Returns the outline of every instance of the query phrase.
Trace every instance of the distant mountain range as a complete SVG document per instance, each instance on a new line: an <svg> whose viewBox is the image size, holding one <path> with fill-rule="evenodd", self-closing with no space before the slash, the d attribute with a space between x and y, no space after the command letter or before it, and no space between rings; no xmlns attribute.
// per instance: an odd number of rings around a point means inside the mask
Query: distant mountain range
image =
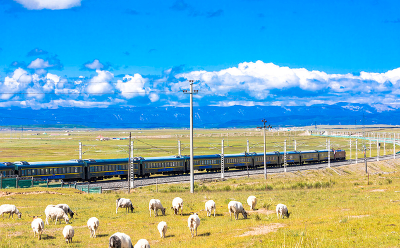
<svg viewBox="0 0 400 248"><path fill-rule="evenodd" d="M262 126L261 119L265 118L272 127L285 126L332 125L390 124L395 125L400 123L400 110L393 110L379 111L368 105L350 104L344 103L343 104L281 107L277 106L257 106L247 107L243 106L221 107L206 106L202 107L194 107L194 128L237 128ZM190 113L188 107L124 107L122 108L67 108L34 110L27 108L0 108L0 126L16 126L57 127L119 128L189 128L189 117Z"/></svg>

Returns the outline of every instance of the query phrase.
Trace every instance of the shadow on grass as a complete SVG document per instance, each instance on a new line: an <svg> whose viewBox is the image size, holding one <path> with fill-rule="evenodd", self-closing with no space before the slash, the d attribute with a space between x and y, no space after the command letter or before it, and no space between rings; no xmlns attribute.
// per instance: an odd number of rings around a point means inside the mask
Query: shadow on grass
<svg viewBox="0 0 400 248"><path fill-rule="evenodd" d="M103 237L106 237L110 235L106 234L99 234L97 235L95 236L97 237L101 237L99 238Z"/></svg>
<svg viewBox="0 0 400 248"><path fill-rule="evenodd" d="M200 234L197 236L209 236L212 234L209 232L205 232L207 233Z"/></svg>
<svg viewBox="0 0 400 248"><path fill-rule="evenodd" d="M172 237L170 238L175 237L175 235L171 234L173 235L168 235L164 237L167 238Z"/></svg>
<svg viewBox="0 0 400 248"><path fill-rule="evenodd" d="M49 240L56 239L56 237L55 236L47 235L46 236L42 235L42 239L45 240Z"/></svg>

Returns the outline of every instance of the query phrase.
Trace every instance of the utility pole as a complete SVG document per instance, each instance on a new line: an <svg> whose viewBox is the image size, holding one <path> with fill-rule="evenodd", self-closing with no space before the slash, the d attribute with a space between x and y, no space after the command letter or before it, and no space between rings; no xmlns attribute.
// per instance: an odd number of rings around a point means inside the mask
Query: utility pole
<svg viewBox="0 0 400 248"><path fill-rule="evenodd" d="M350 160L352 156L351 143L352 143L350 138L350 147L349 145L350 149L349 147L350 153Z"/></svg>
<svg viewBox="0 0 400 248"><path fill-rule="evenodd" d="M129 142L128 146L129 150L128 155L129 153L128 166L128 177L127 175L128 179L128 193L130 193L130 183L131 167L132 162L131 151L131 133L130 131L129 138Z"/></svg>
<svg viewBox="0 0 400 248"><path fill-rule="evenodd" d="M296 152L297 148L297 144L295 139L294 141L294 149Z"/></svg>
<svg viewBox="0 0 400 248"><path fill-rule="evenodd" d="M397 158L396 157L396 142L395 135L393 132L393 159Z"/></svg>
<svg viewBox="0 0 400 248"><path fill-rule="evenodd" d="M386 155L386 133L384 133L384 155Z"/></svg>
<svg viewBox="0 0 400 248"><path fill-rule="evenodd" d="M287 146L286 148L287 142L285 139L284 144L284 172L286 172L287 162L287 148L286 150Z"/></svg>
<svg viewBox="0 0 400 248"><path fill-rule="evenodd" d="M328 145L328 166L330 169L330 155L331 151L330 144L330 140L329 138Z"/></svg>
<svg viewBox="0 0 400 248"><path fill-rule="evenodd" d="M249 150L249 140L247 140L247 153L251 152Z"/></svg>
<svg viewBox="0 0 400 248"><path fill-rule="evenodd" d="M79 160L82 160L82 142L79 142Z"/></svg>
<svg viewBox="0 0 400 248"><path fill-rule="evenodd" d="M379 161L379 152L380 154L379 147L379 137L377 134L377 141L376 139L377 149L377 161Z"/></svg>
<svg viewBox="0 0 400 248"><path fill-rule="evenodd" d="M182 141L178 140L178 156L181 157L181 142Z"/></svg>
<svg viewBox="0 0 400 248"><path fill-rule="evenodd" d="M268 128L272 128L271 127L270 125L266 126L267 121L264 119L260 120L263 122L263 126L262 127L258 127L259 129L263 129L264 137L264 179L267 179L267 175L266 162L266 132L265 134L266 130L264 129Z"/></svg>
<svg viewBox="0 0 400 248"><path fill-rule="evenodd" d="M130 172L131 172L129 176L130 180L129 190L134 188L134 141L132 138L130 145Z"/></svg>
<svg viewBox="0 0 400 248"><path fill-rule="evenodd" d="M221 146L221 179L224 179L224 139L222 139Z"/></svg>
<svg viewBox="0 0 400 248"><path fill-rule="evenodd" d="M198 92L198 90L193 91L193 86L194 80L188 80L188 81L190 84L190 92L187 92L187 90L183 90L184 93L186 94L190 94L190 193L194 193L194 176L193 157L193 94L197 94Z"/></svg>

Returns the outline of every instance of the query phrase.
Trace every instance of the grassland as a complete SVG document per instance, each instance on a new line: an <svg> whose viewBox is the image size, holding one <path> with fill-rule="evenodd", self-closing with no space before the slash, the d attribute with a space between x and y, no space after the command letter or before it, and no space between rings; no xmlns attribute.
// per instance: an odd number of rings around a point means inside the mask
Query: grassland
<svg viewBox="0 0 400 248"><path fill-rule="evenodd" d="M14 129L0 132L0 161L47 161L75 159L79 157L78 148L78 143L83 142L83 158L91 158L95 159L106 158L119 158L128 157L128 140L115 140L99 141L98 135L109 138L128 138L131 131L134 139L134 152L135 156L149 157L178 155L178 139L182 144L182 154L189 154L189 134L188 130L109 130L75 129L66 130L62 129L31 130ZM195 129L194 148L195 155L220 153L222 138L225 143L225 154L241 153L247 150L246 141L249 140L250 146L250 152L263 152L263 140L262 131L255 129L217 129L209 130ZM297 143L297 150L303 150L326 149L326 138L306 135L305 131L292 131L290 132L267 132L267 151L283 151L284 140L287 140L287 150L294 150L294 139ZM349 150L349 140L344 138L330 138L332 148ZM377 152L375 142L370 153L367 141L367 156L376 156ZM393 148L392 144L386 144L386 154L393 154ZM359 158L363 157L361 141L360 139L357 154ZM353 139L351 158L355 159L355 140ZM384 129L379 132L396 132L390 129ZM379 154L384 155L383 143Z"/></svg>
<svg viewBox="0 0 400 248"><path fill-rule="evenodd" d="M54 189L40 193L44 189L8 190L0 191L0 204L8 203L15 204L23 213L22 219L0 219L0 247L107 247L108 237L117 231L129 234L134 243L141 238L149 240L152 247L397 247L400 240L399 229L400 179L400 161L388 159L388 161L369 163L370 179L364 174L364 165L360 164L316 171L306 171L291 173L271 174L266 182L262 177L247 177L222 181L196 182L195 194L188 193L189 184L172 184L158 186L158 193L155 187L136 188L129 194L125 192L116 192L104 194L88 195L72 189ZM62 228L66 225L46 225L42 241L34 240L30 225L31 220L27 215L43 214L46 205L65 202L78 213L71 223L75 229L74 244L66 245L62 235ZM255 211L250 213L249 219L230 220L226 205L232 200L237 200L245 204L248 195L254 195L259 199ZM151 198L159 198L167 209L167 216L149 217L148 203ZM198 212L201 219L201 224L198 230L198 237L191 238L187 225L188 212ZM132 199L135 207L134 213L126 213L122 210L115 214L115 199L123 197ZM100 229L97 239L89 238L89 231L86 226L86 220L95 215L100 221ZM177 196L184 198L184 216L174 216L170 208L172 199ZM289 219L277 219L273 211L277 203L283 203L287 205L291 214ZM217 217L207 217L203 210L205 201L212 198L217 204ZM167 237L161 240L156 225L161 221L166 221L168 225Z"/></svg>

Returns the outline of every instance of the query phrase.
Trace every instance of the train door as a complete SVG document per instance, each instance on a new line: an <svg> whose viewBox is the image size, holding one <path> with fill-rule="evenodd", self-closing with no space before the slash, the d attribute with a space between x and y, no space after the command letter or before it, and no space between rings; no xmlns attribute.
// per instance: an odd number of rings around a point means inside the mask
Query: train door
<svg viewBox="0 0 400 248"><path fill-rule="evenodd" d="M84 168L84 175L83 177L85 181L88 181L90 179L89 176L89 165L85 163Z"/></svg>
<svg viewBox="0 0 400 248"><path fill-rule="evenodd" d="M137 174L138 178L140 176L144 177L145 176L143 168L143 164L140 162L138 162L139 167L138 176Z"/></svg>

